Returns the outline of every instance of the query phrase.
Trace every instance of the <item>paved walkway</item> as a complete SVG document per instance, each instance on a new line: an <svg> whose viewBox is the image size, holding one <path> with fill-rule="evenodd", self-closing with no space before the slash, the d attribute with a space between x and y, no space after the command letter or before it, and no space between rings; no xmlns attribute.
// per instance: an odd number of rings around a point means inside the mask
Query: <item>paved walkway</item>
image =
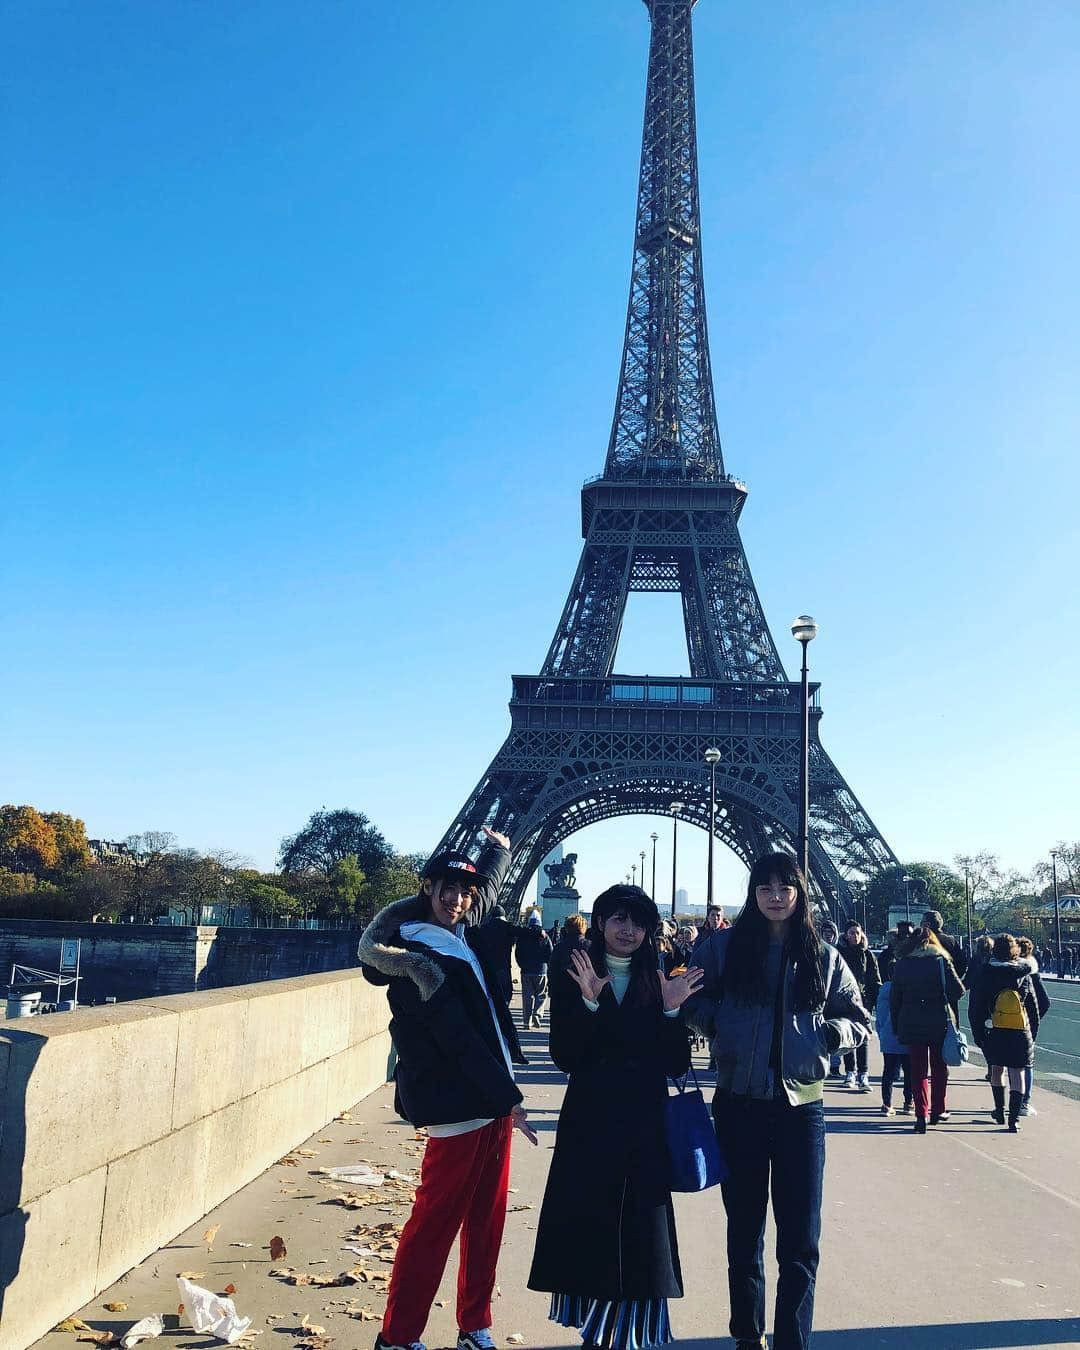
<svg viewBox="0 0 1080 1350"><path fill-rule="evenodd" d="M881 1118L878 1098L828 1087L829 1134L822 1263L813 1350L995 1350L999 1347L1080 1347L1080 1103L1050 1092L1038 1094L1039 1114L1015 1137L987 1124L989 1089L974 1065L955 1072L950 1098L952 1122L915 1137L909 1117ZM381 1089L317 1135L80 1311L92 1328L121 1332L139 1317L176 1310L175 1273L194 1270L211 1290L234 1285L238 1311L252 1317L261 1350L292 1346L304 1335L303 1318L324 1328L334 1350L369 1349L378 1328L388 1264L341 1250L346 1242L370 1248L374 1224L400 1225L408 1214L409 1182L363 1193L361 1209L346 1209L332 1199L347 1192L312 1169L365 1161L415 1177L422 1143L392 1114L390 1089ZM511 1198L494 1325L497 1343L537 1348L579 1345L574 1333L546 1322L547 1298L524 1289L564 1081L545 1056L545 1035L527 1032L524 1042L533 1062L521 1075L530 1111L541 1135L538 1149L515 1137ZM678 1198L677 1211L687 1297L671 1306L675 1331L683 1347L728 1346L723 1206L718 1191ZM425 1337L430 1347L454 1346L453 1258ZM342 1288L290 1283L269 1271L287 1267L303 1277L333 1275L357 1265L368 1279ZM164 1350L190 1350L215 1343L185 1327L159 1341ZM54 1332L37 1343L44 1350L76 1350L73 1336ZM273 1235L284 1238L288 1255L275 1263L267 1250ZM211 1254L201 1235L219 1224ZM106 1311L109 1301L127 1304L124 1312ZM582 1158L582 1184L587 1184L588 1158Z"/></svg>

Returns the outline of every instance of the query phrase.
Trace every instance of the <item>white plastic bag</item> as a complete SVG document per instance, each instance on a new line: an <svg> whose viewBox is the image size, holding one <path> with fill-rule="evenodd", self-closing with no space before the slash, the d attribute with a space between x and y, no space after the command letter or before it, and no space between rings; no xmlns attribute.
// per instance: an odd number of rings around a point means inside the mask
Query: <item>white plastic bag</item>
<svg viewBox="0 0 1080 1350"><path fill-rule="evenodd" d="M366 1164L358 1164L349 1166L324 1168L318 1169L333 1180L353 1184L376 1186L382 1186L384 1179L383 1175Z"/></svg>
<svg viewBox="0 0 1080 1350"><path fill-rule="evenodd" d="M232 1299L219 1296L178 1275L177 1280L180 1297L191 1325L196 1332L210 1334L230 1344L236 1343L251 1325L252 1319L239 1317Z"/></svg>
<svg viewBox="0 0 1080 1350"><path fill-rule="evenodd" d="M124 1350L130 1350L138 1343L144 1340L161 1336L164 1330L163 1319L156 1314L142 1319L133 1324L121 1338L121 1345Z"/></svg>

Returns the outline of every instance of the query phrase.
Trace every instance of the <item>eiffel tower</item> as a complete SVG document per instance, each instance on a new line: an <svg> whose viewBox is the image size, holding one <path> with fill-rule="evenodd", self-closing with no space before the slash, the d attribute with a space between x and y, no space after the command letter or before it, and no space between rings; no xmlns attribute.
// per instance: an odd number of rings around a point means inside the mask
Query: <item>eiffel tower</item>
<svg viewBox="0 0 1080 1350"><path fill-rule="evenodd" d="M691 14L696 0L645 0L652 22L630 295L615 413L603 474L584 483L580 500L584 547L565 608L539 676L513 676L510 734L439 846L469 849L483 823L508 833L515 853L503 896L509 909L519 905L529 879L555 844L589 824L620 814L671 815L709 829L709 780L703 751L720 748L714 834L748 865L764 850L794 847L798 834L801 686L787 680L752 578L737 528L748 488L724 470L716 417L706 322L701 249ZM810 870L812 886L835 914L850 914L863 884L896 857L819 743L819 685L812 684L810 719ZM629 592L677 592L681 597L691 675L687 678L644 677L612 673Z"/></svg>

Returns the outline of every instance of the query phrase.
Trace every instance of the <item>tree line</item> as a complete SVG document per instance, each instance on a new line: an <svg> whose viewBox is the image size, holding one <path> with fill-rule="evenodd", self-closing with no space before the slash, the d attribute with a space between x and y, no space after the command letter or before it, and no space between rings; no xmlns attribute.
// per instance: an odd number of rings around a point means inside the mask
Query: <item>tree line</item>
<svg viewBox="0 0 1080 1350"><path fill-rule="evenodd" d="M245 858L225 850L205 852L179 846L172 832L148 831L126 837L121 848L94 858L83 820L60 812L42 812L31 806L0 806L0 917L21 918L150 922L174 909L188 922L198 922L204 905L215 904L227 910L246 910L262 924L310 918L362 925L384 904L417 891L423 856L398 852L363 812L341 809L316 811L299 832L282 839L275 872L263 872L246 865Z"/></svg>

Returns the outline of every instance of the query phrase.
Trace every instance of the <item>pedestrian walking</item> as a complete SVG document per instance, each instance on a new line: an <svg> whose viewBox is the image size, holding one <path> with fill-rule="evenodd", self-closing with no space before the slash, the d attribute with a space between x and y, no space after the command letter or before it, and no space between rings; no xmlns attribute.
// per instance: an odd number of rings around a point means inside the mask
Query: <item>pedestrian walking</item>
<svg viewBox="0 0 1080 1350"><path fill-rule="evenodd" d="M993 938L984 934L976 939L965 978L969 990L973 989L983 968L993 956ZM971 1018L970 998L968 1012L973 1041L986 1059L986 1051L980 1041L985 1029L981 1026L976 1026ZM987 1059L985 1075L985 1081L989 1082L991 1078L990 1064Z"/></svg>
<svg viewBox="0 0 1080 1350"><path fill-rule="evenodd" d="M1033 959L1021 957L1018 941L1010 933L995 937L992 958L983 968L971 992L970 1018L973 1027L979 1027L981 1040L989 1065L994 1105L993 1118L999 1125L1006 1125L1004 1076L1007 1069L1009 1086L1007 1127L1010 1133L1018 1133L1024 1086L1024 1070L1032 1066L1034 1045L1025 1005L1034 1000L1030 977L1038 965Z"/></svg>
<svg viewBox="0 0 1080 1350"><path fill-rule="evenodd" d="M385 906L363 933L357 951L368 981L386 987L392 1017L390 1028L396 1053L395 1108L400 1116L428 1133L414 1205L397 1247L377 1350L424 1350L421 1338L452 1245L460 1230L461 1260L457 1294L458 1350L491 1350L491 1300L506 1211L512 1130L516 1128L536 1144L511 1068L518 1038L494 970L476 951L477 924L490 912L510 862L508 837L485 827L484 832L493 847L475 865L463 854L441 851L424 866L420 894Z"/></svg>
<svg viewBox="0 0 1080 1350"><path fill-rule="evenodd" d="M900 920L895 930L890 931L886 945L884 949L878 958L879 974L883 982L891 981L893 971L899 952L906 946L914 929L914 924L906 920Z"/></svg>
<svg viewBox="0 0 1080 1350"><path fill-rule="evenodd" d="M704 921L698 931L694 944L694 949L715 932L727 926L722 906L710 904L707 908Z"/></svg>
<svg viewBox="0 0 1080 1350"><path fill-rule="evenodd" d="M589 952L572 951L568 968L553 983L550 1034L551 1059L569 1078L541 1211L528 1287L551 1293L550 1320L579 1330L585 1345L615 1350L643 1350L672 1341L667 1300L682 1296L683 1289L671 1195L665 1165L664 1107L668 1076L682 1076L690 1065L689 1046L680 1008L702 978L699 970L669 979L660 968L655 936L660 918L654 902L637 886L617 885L603 892L593 904Z"/></svg>
<svg viewBox="0 0 1080 1350"><path fill-rule="evenodd" d="M849 923L837 945L837 950L852 972L859 990L863 1005L869 1012L876 1009L881 980L875 955L870 950L865 932L857 921ZM845 1073L845 1086L866 1093L871 1091L868 1072L868 1043L864 1042L843 1056L843 1066Z"/></svg>
<svg viewBox="0 0 1080 1350"><path fill-rule="evenodd" d="M702 987L685 1006L688 1023L709 1037L718 1075L713 1111L719 1143L732 1172L721 1188L726 1212L731 1333L742 1350L765 1346L765 1280L763 1240L770 1193L777 1234L777 1274L773 1350L804 1350L810 1343L819 1248L825 1144L823 1085L828 1054L850 1050L866 1040L870 1021L850 970L833 947L822 943L815 933L804 879L793 857L772 852L757 859L751 870L746 903L731 928L713 933L695 952L694 961L704 972Z"/></svg>
<svg viewBox="0 0 1080 1350"><path fill-rule="evenodd" d="M952 1007L964 993L963 985L932 929L920 926L910 938L907 951L896 963L890 990L890 1009L893 1028L900 1041L908 1046L911 1080L915 1106L915 1133L926 1134L928 1119L931 1126L950 1119L947 1103L948 1068L942 1057L941 1051Z"/></svg>
<svg viewBox="0 0 1080 1350"><path fill-rule="evenodd" d="M569 964L571 953L575 950L588 951L588 943L586 936L589 922L581 915L576 913L568 916L565 920L559 941L554 945L553 952L548 964L549 987L554 984L558 975L565 972Z"/></svg>
<svg viewBox="0 0 1080 1350"><path fill-rule="evenodd" d="M507 1004L511 1003L513 991L511 965L511 958L519 930L517 926L509 921L501 904L495 903L477 928L474 937L474 948L492 969L501 996Z"/></svg>
<svg viewBox="0 0 1080 1350"><path fill-rule="evenodd" d="M909 1115L913 1108L913 1095L911 1083L908 1049L897 1037L893 1031L889 1001L891 982L887 981L881 986L877 997L875 1023L883 1058L883 1070L881 1082L881 1115L890 1117L896 1113L892 1105L893 1089L898 1078L903 1078L903 1097L902 1112Z"/></svg>
<svg viewBox="0 0 1080 1350"><path fill-rule="evenodd" d="M963 983L967 968L967 956L962 945L958 939L945 933L943 929L943 915L937 910L927 910L922 917L922 925L932 931L938 943L949 958L958 977ZM951 1004L954 1020L958 1025L959 1018L958 1003Z"/></svg>
<svg viewBox="0 0 1080 1350"><path fill-rule="evenodd" d="M531 911L523 928L519 930L515 945L515 959L521 973L522 1011L522 1024L525 1029L540 1027L540 1014L547 998L548 986L548 964L553 951L553 944L543 928L539 913Z"/></svg>
<svg viewBox="0 0 1080 1350"><path fill-rule="evenodd" d="M1037 1042L1041 1021L1051 1007L1051 1000L1046 990L1039 971L1034 951L1034 944L1030 938L1020 937L1018 941L1020 957L1029 959L1035 962L1036 967L1029 975L1033 996L1025 1005L1033 1042ZM1037 1109L1031 1103L1034 1072L1034 1046L1032 1065L1024 1070L1023 1098L1019 1114L1021 1117L1038 1115Z"/></svg>

